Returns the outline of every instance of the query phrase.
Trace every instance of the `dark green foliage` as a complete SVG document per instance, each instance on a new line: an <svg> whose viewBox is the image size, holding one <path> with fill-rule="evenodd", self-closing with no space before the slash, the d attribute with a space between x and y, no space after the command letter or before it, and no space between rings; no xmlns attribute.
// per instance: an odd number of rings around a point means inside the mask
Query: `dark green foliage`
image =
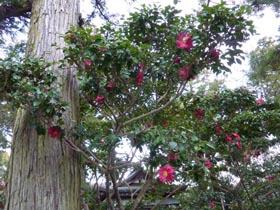
<svg viewBox="0 0 280 210"><path fill-rule="evenodd" d="M69 47L65 49L66 59L70 64L74 63L78 66L81 83L81 94L87 102L94 106L94 100L97 95L102 95L111 99L105 102L110 106L116 108L123 114L127 108L127 104L134 103L134 106L131 105L130 115L121 114L123 118L122 121L126 118L132 118L134 112L137 116L141 112L147 111L155 106L155 98L151 97L153 94L157 94L157 99L167 91L169 95L174 94L178 83L180 82L178 76L178 69L184 65L188 65L192 67L192 75L194 76L204 69L209 68L216 73L230 70L219 59L214 61L209 58L209 50L213 48L218 48L224 44L228 47L224 54L220 57L226 60L230 66L234 62L238 62L239 56L242 51L240 50L241 42L247 40L250 34L254 32L251 21L248 21L243 18L247 11L245 7L228 9L223 4L212 7L204 7L197 17L193 16L181 17L177 14L180 12L171 7L160 9L155 6L150 8L145 6L135 13L131 14L129 18L119 27L108 24L95 33L91 28L74 29L67 34L65 39ZM192 34L194 43L193 49L188 53L176 48L176 38L179 32L187 31ZM136 75L139 70L139 65L144 65L144 83L143 87L139 88L135 84ZM117 87L111 92L106 91L106 85L113 80ZM92 61L92 67L86 70L83 62L88 59ZM173 64L175 56L181 57L181 64ZM141 96L136 99L135 96Z"/></svg>

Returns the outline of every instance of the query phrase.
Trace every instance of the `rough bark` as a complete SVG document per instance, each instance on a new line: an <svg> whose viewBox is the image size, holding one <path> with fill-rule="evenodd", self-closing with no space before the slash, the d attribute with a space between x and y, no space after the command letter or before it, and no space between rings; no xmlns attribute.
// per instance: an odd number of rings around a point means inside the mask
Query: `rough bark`
<svg viewBox="0 0 280 210"><path fill-rule="evenodd" d="M5 210L80 210L80 169L79 156L67 147L59 140L51 139L47 136L38 136L35 129L30 123L29 114L24 110L18 110L17 116L15 124L11 158L9 168L7 200ZM63 58L63 52L60 48L64 46L63 35L72 25L76 25L78 21L79 11L79 0L34 0L32 7L31 25L28 37L28 46L27 55L37 57L42 57L49 61L57 61ZM57 65L52 68L64 84L61 94L64 99L69 102L70 107L64 117L66 126L70 127L79 120L79 104L76 81L73 68L63 69L59 69Z"/></svg>

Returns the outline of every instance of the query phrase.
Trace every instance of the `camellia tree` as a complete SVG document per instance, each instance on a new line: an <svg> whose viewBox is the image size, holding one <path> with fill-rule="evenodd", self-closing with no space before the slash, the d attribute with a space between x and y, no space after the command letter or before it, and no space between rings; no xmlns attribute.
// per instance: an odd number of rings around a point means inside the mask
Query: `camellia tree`
<svg viewBox="0 0 280 210"><path fill-rule="evenodd" d="M247 8L243 6L229 8L223 3L211 7L206 5L194 16L180 16L178 11L172 7L161 8L157 7L144 7L137 12L133 13L119 26L108 24L99 29L70 27L78 22L78 1L44 1L33 1L31 24L26 57L19 62L9 58L1 61L0 74L1 99L8 101L15 107L20 108L15 124L12 153L10 163L6 209L52 209L80 209L80 155L83 163L96 177L95 181L97 186L96 195L97 201L92 208L119 209L139 209L147 195L159 183L171 184L175 179L181 183L186 177L175 174L184 168L184 164L174 165L162 159L162 155L171 149L176 149L176 141L183 142L180 146L181 150L200 147L192 144L184 137L184 131L169 129L168 120L175 116L175 112L164 112L173 104L180 103L179 98L184 95L188 85L203 69L210 69L217 74L230 70L226 63L231 64L238 60L242 52L241 45L254 31L251 21L246 20ZM123 202L118 188L124 183L125 174L136 167L143 167L146 175L140 188L130 202ZM117 149L125 140L131 144L133 155L120 156ZM234 129L229 134L238 150L242 148L240 136ZM144 145L149 154L138 162L134 162L136 151L143 151ZM100 200L98 179L104 180L105 201ZM196 120L203 120L205 112L203 109L195 109ZM213 163L208 158L204 163L205 167L211 168ZM171 159L176 160L176 153L169 155ZM187 130L189 126L182 122L182 126ZM162 187L172 187L163 184ZM81 84L78 88L77 81Z"/></svg>
<svg viewBox="0 0 280 210"><path fill-rule="evenodd" d="M169 125L176 133L180 133L183 136L172 144L177 146L173 149L163 151L163 155L171 152L177 154L177 158L171 161L177 168L177 176L181 178L186 183L191 183L189 189L184 192L179 196L186 209L259 209L266 208L275 209L279 204L279 159L278 155L271 152L269 148L279 145L279 104L264 102L259 104L259 99L256 100L255 96L247 90L242 88L233 91L229 90L202 91L195 94L191 93L182 98L181 102L170 108L167 112L173 112L173 118L169 118ZM188 146L183 146L187 140Z"/></svg>
<svg viewBox="0 0 280 210"><path fill-rule="evenodd" d="M144 167L146 172L146 179L139 192L131 203L127 204L129 209L138 209L146 193L157 183L154 177L158 177L160 182L169 183L174 181L176 168L162 160L161 153L169 148L168 144L173 142L168 136L177 139L183 139L180 133L172 132L167 128L168 120L173 114L164 116L163 111L176 101L183 94L188 82L193 79L203 70L208 68L217 73L230 70L221 60L227 61L231 65L242 51L240 50L241 42L247 39L249 35L253 31L251 23L245 20L244 16L247 11L245 7L227 8L223 3L212 7L203 6L202 10L195 16L180 17L175 9L171 7L160 9L156 7L149 8L145 7L138 12L134 13L119 27L115 27L109 24L96 31L89 28L81 29L73 29L66 34L65 39L68 45L64 52L67 63L78 65L78 75L80 83L81 106L84 119L78 129L77 136L83 139L82 147L88 146L95 151L91 156L91 167L96 175L96 180L100 177L104 177L107 201L104 205L113 210L115 202L119 209L124 209L118 187L123 181L124 173L135 167ZM125 139L129 141L134 151L141 151L145 145L150 154L136 164L130 161L134 158L130 156L124 161L117 153L116 149ZM82 149L66 139L67 144L77 150ZM223 45L228 46L224 52L218 49ZM189 142L185 141L183 147L187 146Z"/></svg>

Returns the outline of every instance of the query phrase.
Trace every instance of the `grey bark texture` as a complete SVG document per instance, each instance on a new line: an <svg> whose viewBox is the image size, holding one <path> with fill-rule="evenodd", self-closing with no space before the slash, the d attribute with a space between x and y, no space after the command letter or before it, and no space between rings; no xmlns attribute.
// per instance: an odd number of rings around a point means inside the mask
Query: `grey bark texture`
<svg viewBox="0 0 280 210"><path fill-rule="evenodd" d="M67 147L60 141L46 136L38 136L35 129L30 123L29 114L24 110L18 110L14 131L11 159L9 165L7 200L5 207L6 210L80 210L80 160L78 155ZM57 61L63 58L63 53L61 48L64 46L63 36L70 26L77 24L79 13L79 0L33 0L30 30L28 36L27 56L42 57L48 61ZM65 126L69 128L79 121L79 102L77 82L74 74L75 69L70 67L65 69L60 69L54 64L53 69L60 79L63 84L61 91L61 95L70 105L64 116Z"/></svg>

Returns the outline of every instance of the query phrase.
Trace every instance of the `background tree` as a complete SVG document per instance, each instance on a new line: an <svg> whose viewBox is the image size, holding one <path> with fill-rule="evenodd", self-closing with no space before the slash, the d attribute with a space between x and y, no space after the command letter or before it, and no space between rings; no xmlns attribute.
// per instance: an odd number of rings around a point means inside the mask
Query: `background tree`
<svg viewBox="0 0 280 210"><path fill-rule="evenodd" d="M280 48L276 41L274 41L271 39L264 39L259 41L259 47L250 53L250 70L248 74L249 78L252 83L252 85L258 87L263 96L268 99L273 99L279 101L279 85L280 73L279 75L280 70L279 53Z"/></svg>
<svg viewBox="0 0 280 210"><path fill-rule="evenodd" d="M269 6L273 8L276 12L279 12L280 6L280 2L277 0L246 0L247 4L248 3L258 11L264 9L264 8Z"/></svg>

